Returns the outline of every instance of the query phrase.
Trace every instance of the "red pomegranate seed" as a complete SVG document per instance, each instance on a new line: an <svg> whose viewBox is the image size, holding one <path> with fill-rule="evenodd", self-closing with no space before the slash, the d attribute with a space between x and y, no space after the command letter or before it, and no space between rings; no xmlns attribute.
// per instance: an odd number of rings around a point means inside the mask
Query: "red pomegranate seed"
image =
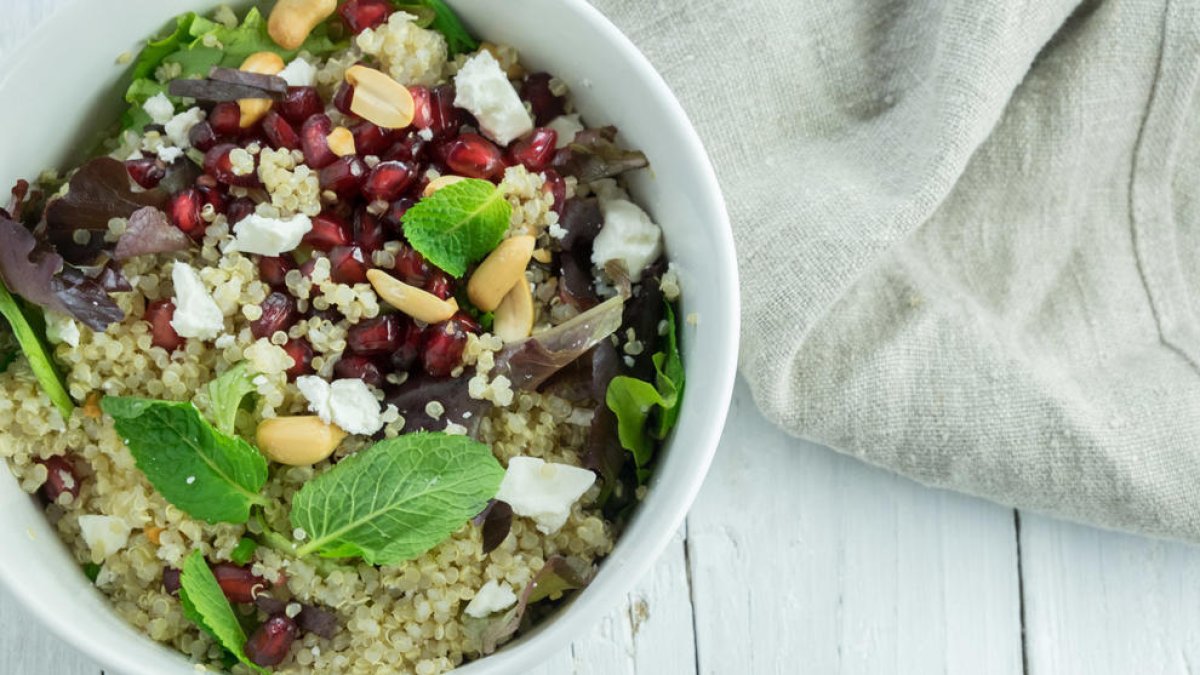
<svg viewBox="0 0 1200 675"><path fill-rule="evenodd" d="M163 569L162 581L163 589L170 595L177 596L181 586L181 570L166 565Z"/></svg>
<svg viewBox="0 0 1200 675"><path fill-rule="evenodd" d="M412 320L404 323L404 331L400 345L392 354L392 364L399 371L409 371L415 363L420 354L424 335L423 331Z"/></svg>
<svg viewBox="0 0 1200 675"><path fill-rule="evenodd" d="M211 205L216 213L223 213L227 210L228 204L228 199L224 190L213 179L211 186L209 181L201 180L197 180L197 189L201 197L202 205Z"/></svg>
<svg viewBox="0 0 1200 675"><path fill-rule="evenodd" d="M399 198L411 184L416 174L416 169L411 163L399 161L386 161L378 164L371 170L362 188L363 194L371 201L381 200L389 202Z"/></svg>
<svg viewBox="0 0 1200 675"><path fill-rule="evenodd" d="M292 358L294 366L286 371L289 381L293 381L300 376L311 374L313 370L311 364L314 354L312 347L307 340L303 339L290 340L281 347Z"/></svg>
<svg viewBox="0 0 1200 675"><path fill-rule="evenodd" d="M453 294L453 283L449 276L440 270L434 270L424 288L428 292L444 300L449 299Z"/></svg>
<svg viewBox="0 0 1200 675"><path fill-rule="evenodd" d="M284 613L274 613L250 637L243 648L246 658L255 664L264 668L279 665L289 654L299 632L295 622Z"/></svg>
<svg viewBox="0 0 1200 675"><path fill-rule="evenodd" d="M416 204L416 200L411 198L406 197L393 202L384 216L384 223L391 228L397 233L401 232L403 227L403 217L406 212Z"/></svg>
<svg viewBox="0 0 1200 675"><path fill-rule="evenodd" d="M202 152L206 152L217 144L218 140L217 136L211 124L207 121L203 121L193 126L189 133L189 141L193 147Z"/></svg>
<svg viewBox="0 0 1200 675"><path fill-rule="evenodd" d="M479 135L465 132L445 146L445 161L448 168L456 174L480 179L495 180L503 174L504 166L501 151L496 145Z"/></svg>
<svg viewBox="0 0 1200 675"><path fill-rule="evenodd" d="M368 173L368 169L365 163L354 155L339 158L319 171L319 181L321 189L334 192L340 200L350 199L358 194L363 185Z"/></svg>
<svg viewBox="0 0 1200 675"><path fill-rule="evenodd" d="M256 339L267 338L280 331L286 332L294 323L297 317L297 310L296 303L292 296L286 292L276 291L270 294L261 305L262 315L258 320L251 322L250 326L252 334Z"/></svg>
<svg viewBox="0 0 1200 675"><path fill-rule="evenodd" d="M230 226L235 225L240 222L245 218L254 213L256 209L255 203L250 199L246 197L242 197L234 200L229 206L226 213L228 222Z"/></svg>
<svg viewBox="0 0 1200 675"><path fill-rule="evenodd" d="M350 226L334 213L326 211L312 219L312 229L303 236L303 243L322 251L329 251L335 247L349 245L351 241Z"/></svg>
<svg viewBox="0 0 1200 675"><path fill-rule="evenodd" d="M366 255L362 248L358 246L340 246L332 249L329 253L329 258L331 265L330 277L335 282L345 284L352 284L363 283L367 281L366 273L368 269L368 263Z"/></svg>
<svg viewBox="0 0 1200 675"><path fill-rule="evenodd" d="M256 170L243 175L234 174L230 155L239 146L228 143L224 143L213 147L205 154L204 165L205 172L214 177L221 183L244 187L255 187L260 185ZM254 163L257 167L257 157Z"/></svg>
<svg viewBox="0 0 1200 675"><path fill-rule="evenodd" d="M283 117L293 124L301 124L310 117L324 113L324 103L315 87L289 87L282 101L277 104L279 111Z"/></svg>
<svg viewBox="0 0 1200 675"><path fill-rule="evenodd" d="M263 133L271 147L275 149L284 148L291 149L300 149L301 145L299 136L294 127L280 114L272 109L262 120L262 127Z"/></svg>
<svg viewBox="0 0 1200 675"><path fill-rule="evenodd" d="M361 33L365 30L375 28L384 23L395 9L387 0L347 0L337 11L351 31L355 34Z"/></svg>
<svg viewBox="0 0 1200 675"><path fill-rule="evenodd" d="M385 377L378 364L368 356L351 354L346 354L340 358L334 367L334 376L339 379L361 379L367 384L381 389L385 383Z"/></svg>
<svg viewBox="0 0 1200 675"><path fill-rule="evenodd" d="M299 270L303 278L311 281L314 273L317 257L312 257L300 266Z"/></svg>
<svg viewBox="0 0 1200 675"><path fill-rule="evenodd" d="M180 192L173 197L170 206L171 221L183 232L196 240L203 238L206 225L201 216L202 204L202 198L198 190L191 187Z"/></svg>
<svg viewBox="0 0 1200 675"><path fill-rule="evenodd" d="M212 566L212 572L226 597L233 603L252 603L256 594L260 593L268 587L266 580L253 574L248 568L229 563L219 563Z"/></svg>
<svg viewBox="0 0 1200 675"><path fill-rule="evenodd" d="M537 128L529 135L515 142L509 149L508 156L512 162L522 164L529 170L533 172L539 172L548 167L555 154L557 137L557 132L549 128Z"/></svg>
<svg viewBox="0 0 1200 675"><path fill-rule="evenodd" d="M411 124L415 129L429 129L433 124L432 101L431 90L425 86L417 85L407 87L414 101L414 113L413 120Z"/></svg>
<svg viewBox="0 0 1200 675"><path fill-rule="evenodd" d="M334 108L348 116L354 115L351 108L354 92L354 87L347 83L342 83L335 94L333 101Z"/></svg>
<svg viewBox="0 0 1200 675"><path fill-rule="evenodd" d="M407 161L415 164L425 161L428 155L429 143L415 133L410 133L406 137L390 146L382 156L385 161Z"/></svg>
<svg viewBox="0 0 1200 675"><path fill-rule="evenodd" d="M237 102L222 102L215 105L208 117L208 122L218 136L236 136L240 134L241 111Z"/></svg>
<svg viewBox="0 0 1200 675"><path fill-rule="evenodd" d="M461 313L446 321L426 328L422 350L423 363L426 373L434 377L448 377L454 369L460 365L472 323Z"/></svg>
<svg viewBox="0 0 1200 675"><path fill-rule="evenodd" d="M339 158L329 147L327 138L332 129L332 123L329 117L323 114L319 114L311 117L304 122L301 133L301 143L305 158L305 162L311 168L315 170L324 168Z"/></svg>
<svg viewBox="0 0 1200 675"><path fill-rule="evenodd" d="M439 86L432 90L430 97L430 105L431 109L429 129L433 132L434 136L440 138L451 138L457 135L462 122L462 113L454 104L456 96L456 90L453 85L447 84Z"/></svg>
<svg viewBox="0 0 1200 675"><path fill-rule="evenodd" d="M273 287L281 288L286 286L286 273L296 268L296 264L291 254L284 254L277 257L260 257L258 263L260 279Z"/></svg>
<svg viewBox="0 0 1200 675"><path fill-rule="evenodd" d="M394 269L402 281L410 285L424 288L430 277L432 269L419 252L409 246L405 246L396 254L396 261Z"/></svg>
<svg viewBox="0 0 1200 675"><path fill-rule="evenodd" d="M528 75L521 87L520 94L521 98L531 104L537 126L544 126L565 112L565 98L557 96L551 92L550 83L552 76L543 72Z"/></svg>
<svg viewBox="0 0 1200 675"><path fill-rule="evenodd" d="M391 131L367 121L363 121L349 128L354 138L356 153L362 156L372 155L381 156L392 144L394 139Z"/></svg>
<svg viewBox="0 0 1200 675"><path fill-rule="evenodd" d="M42 486L40 492L47 502L55 503L62 494L69 493L74 498L78 498L80 491L81 483L75 468L71 462L64 455L58 455L43 459L35 460L47 469L47 480Z"/></svg>
<svg viewBox="0 0 1200 675"><path fill-rule="evenodd" d="M557 172L552 169L546 169L543 173L545 181L543 189L547 191L553 196L554 200L552 208L561 218L566 201L566 184L563 178Z"/></svg>
<svg viewBox="0 0 1200 675"><path fill-rule="evenodd" d="M143 319L149 322L151 327L152 344L169 352L172 352L184 345L184 339L179 336L171 324L175 310L175 306L170 300L160 300L150 303L146 308Z"/></svg>
<svg viewBox="0 0 1200 675"><path fill-rule="evenodd" d="M349 328L346 335L347 349L356 354L370 356L379 356L391 353L401 345L403 324L402 318L395 314L389 314L365 320Z"/></svg>
<svg viewBox="0 0 1200 675"><path fill-rule="evenodd" d="M369 254L381 249L386 241L386 235L384 226L381 220L364 209L357 211L354 227L354 242Z"/></svg>
<svg viewBox="0 0 1200 675"><path fill-rule="evenodd" d="M165 167L155 158L142 158L144 159L130 160L126 161L125 166L131 178L140 186L148 190L154 189L166 175Z"/></svg>

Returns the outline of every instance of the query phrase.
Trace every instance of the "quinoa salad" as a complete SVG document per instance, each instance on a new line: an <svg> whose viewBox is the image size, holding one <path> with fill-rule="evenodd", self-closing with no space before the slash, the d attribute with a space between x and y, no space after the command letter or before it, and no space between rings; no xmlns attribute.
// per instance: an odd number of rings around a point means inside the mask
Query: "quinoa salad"
<svg viewBox="0 0 1200 675"><path fill-rule="evenodd" d="M200 670L239 673L440 673L492 653L588 584L646 490L658 450L677 421L684 385L677 324L678 276L665 259L661 229L624 189L623 176L648 167L646 155L620 145L616 127L589 128L576 113L565 82L522 65L517 47L477 41L442 0L281 0L242 12L187 13L121 63L130 70L125 113L76 167L17 182L0 219L0 453L22 489L34 495L87 577L136 630L179 651Z"/></svg>

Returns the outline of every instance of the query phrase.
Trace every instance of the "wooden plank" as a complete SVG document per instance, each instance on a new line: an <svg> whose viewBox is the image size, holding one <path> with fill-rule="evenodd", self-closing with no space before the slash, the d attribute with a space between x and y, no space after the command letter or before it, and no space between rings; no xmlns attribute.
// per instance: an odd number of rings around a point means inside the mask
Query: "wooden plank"
<svg viewBox="0 0 1200 675"><path fill-rule="evenodd" d="M1022 512L1020 532L1025 603L1026 650L1029 674L1059 674L1192 673L1200 663L1200 550L1192 546L1100 530Z"/></svg>
<svg viewBox="0 0 1200 675"><path fill-rule="evenodd" d="M721 452L689 520L689 544L700 673L793 673L958 672L1012 674L1022 670L1018 566L1013 511L969 498L930 490L769 428L754 407L744 384L740 382Z"/></svg>

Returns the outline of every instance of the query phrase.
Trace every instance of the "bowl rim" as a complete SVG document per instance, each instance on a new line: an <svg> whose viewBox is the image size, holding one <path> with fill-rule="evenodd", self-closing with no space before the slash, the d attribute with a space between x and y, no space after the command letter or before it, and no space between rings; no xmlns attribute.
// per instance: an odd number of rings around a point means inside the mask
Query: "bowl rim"
<svg viewBox="0 0 1200 675"><path fill-rule="evenodd" d="M607 43L620 50L686 140L679 151L697 170L705 184L697 186L697 193L707 195L708 224L718 244L713 252L714 274L727 277L718 306L722 321L705 321L705 330L714 334L716 343L723 346L715 359L704 364L715 384L706 395L719 413L692 422L703 427L697 435L704 440L700 446L688 447L689 463L671 479L679 488L670 502L656 505L655 522L633 532L633 526L618 539L612 555L599 564L603 588L594 583L575 595L548 620L494 654L460 666L453 672L471 675L499 672L520 673L580 636L615 606L610 596L624 597L646 574L661 555L682 524L701 487L714 458L731 404L737 370L741 314L736 251L728 212L716 173L690 118L661 75L633 42L596 8L584 0L557 0L565 9L600 34ZM0 580L13 598L59 638L109 670L131 673L143 673L146 664L137 661L137 656L73 631L70 614L38 601L35 589L11 582L0 565ZM41 20L40 25L12 47L12 57L0 71L0 89L16 76L33 54L28 47L49 41L58 27L57 23L88 0L69 0ZM614 554L626 550L636 550L637 555L626 555L619 570L608 564ZM173 651L141 635L147 645ZM461 0L448 0L452 6Z"/></svg>

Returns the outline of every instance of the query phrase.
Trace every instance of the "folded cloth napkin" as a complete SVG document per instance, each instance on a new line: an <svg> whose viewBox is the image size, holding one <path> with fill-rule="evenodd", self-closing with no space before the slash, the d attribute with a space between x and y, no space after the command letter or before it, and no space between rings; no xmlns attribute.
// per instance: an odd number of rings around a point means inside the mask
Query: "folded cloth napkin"
<svg viewBox="0 0 1200 675"><path fill-rule="evenodd" d="M1103 526L1200 541L1200 105L1195 94L1200 65L1200 3L1184 0L761 0L593 1L641 46L680 97L708 145L730 206L742 269L745 335L740 364L766 416L789 431L926 483Z"/></svg>

